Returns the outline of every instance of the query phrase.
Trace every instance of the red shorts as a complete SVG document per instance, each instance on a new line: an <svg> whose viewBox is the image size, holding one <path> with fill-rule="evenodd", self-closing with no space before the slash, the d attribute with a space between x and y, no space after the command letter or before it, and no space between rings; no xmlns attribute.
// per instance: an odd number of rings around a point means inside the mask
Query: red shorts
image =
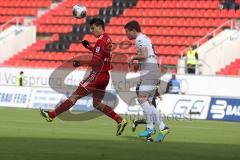
<svg viewBox="0 0 240 160"><path fill-rule="evenodd" d="M105 90L109 82L110 77L108 72L103 72L99 73L91 72L89 76L82 81L81 81L79 86L75 92L74 93L75 95L79 95L80 97L78 98L80 98L87 95L92 93L93 94L93 98L96 98L102 100L103 96L104 98Z"/></svg>

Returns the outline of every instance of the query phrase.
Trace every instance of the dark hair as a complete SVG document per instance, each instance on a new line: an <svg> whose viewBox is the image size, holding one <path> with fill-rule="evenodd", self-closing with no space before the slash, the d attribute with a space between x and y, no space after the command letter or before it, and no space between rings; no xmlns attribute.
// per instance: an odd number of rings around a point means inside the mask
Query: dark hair
<svg viewBox="0 0 240 160"><path fill-rule="evenodd" d="M197 47L198 46L194 44L192 45L191 46L192 49L196 49Z"/></svg>
<svg viewBox="0 0 240 160"><path fill-rule="evenodd" d="M134 20L133 20L129 22L123 27L126 29L130 30L130 31L134 30L138 32L141 32L141 30L140 26L138 22Z"/></svg>
<svg viewBox="0 0 240 160"><path fill-rule="evenodd" d="M101 26L104 30L105 26L104 21L102 19L98 18L94 18L92 19L91 19L89 23L90 25L90 26L94 24L97 26Z"/></svg>

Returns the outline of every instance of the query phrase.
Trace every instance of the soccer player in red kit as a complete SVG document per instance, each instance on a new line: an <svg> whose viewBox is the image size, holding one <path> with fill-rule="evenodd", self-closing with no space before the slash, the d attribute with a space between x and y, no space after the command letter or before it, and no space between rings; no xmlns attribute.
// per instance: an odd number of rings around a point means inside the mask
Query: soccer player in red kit
<svg viewBox="0 0 240 160"><path fill-rule="evenodd" d="M51 112L40 109L41 115L49 122L53 121L53 119L62 113L68 110L75 104L77 100L92 93L93 95L93 106L117 122L117 131L116 136L121 135L124 129L127 124L127 120L122 118L110 107L106 105L101 102L104 96L106 87L108 86L110 76L108 71L110 70L112 41L111 40L107 33L106 35L104 28L105 26L104 21L98 18L95 18L90 21L90 29L94 36L98 38L98 40L93 48L86 39L82 41L82 45L86 48L90 50L93 54L91 61L87 62L77 61L75 59L72 64L76 67L82 65L86 63L92 67L92 70L90 74L87 78L80 82L79 86L71 96L65 101L59 105Z"/></svg>

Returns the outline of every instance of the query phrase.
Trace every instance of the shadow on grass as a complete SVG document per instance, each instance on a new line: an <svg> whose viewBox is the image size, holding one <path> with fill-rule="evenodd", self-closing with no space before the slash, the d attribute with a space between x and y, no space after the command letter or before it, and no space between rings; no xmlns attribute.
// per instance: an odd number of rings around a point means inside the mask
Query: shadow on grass
<svg viewBox="0 0 240 160"><path fill-rule="evenodd" d="M205 160L216 159L220 160L227 159L225 160L234 159L240 159L239 151L240 145L213 144L197 143L181 143L165 142L161 144L159 143L151 143L153 144L146 143L141 140L129 136L127 137L119 137L122 139L116 141L100 140L74 139L55 139L33 138L0 138L0 160L44 160L42 159L51 160L78 160L76 159L99 160L103 159L106 160L126 160L124 159L139 160L166 159L173 160L178 159L190 160L194 159Z"/></svg>
<svg viewBox="0 0 240 160"><path fill-rule="evenodd" d="M132 141L145 142L145 138L141 138L137 136L125 136L125 135L120 138L124 139L128 141Z"/></svg>

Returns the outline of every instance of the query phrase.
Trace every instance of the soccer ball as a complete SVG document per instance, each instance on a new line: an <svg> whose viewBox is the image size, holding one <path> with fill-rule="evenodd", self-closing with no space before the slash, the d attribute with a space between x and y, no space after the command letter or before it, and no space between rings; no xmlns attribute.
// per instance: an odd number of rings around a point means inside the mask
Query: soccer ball
<svg viewBox="0 0 240 160"><path fill-rule="evenodd" d="M74 5L72 9L72 13L75 18L83 18L87 16L87 8L85 6L77 4L78 5Z"/></svg>

